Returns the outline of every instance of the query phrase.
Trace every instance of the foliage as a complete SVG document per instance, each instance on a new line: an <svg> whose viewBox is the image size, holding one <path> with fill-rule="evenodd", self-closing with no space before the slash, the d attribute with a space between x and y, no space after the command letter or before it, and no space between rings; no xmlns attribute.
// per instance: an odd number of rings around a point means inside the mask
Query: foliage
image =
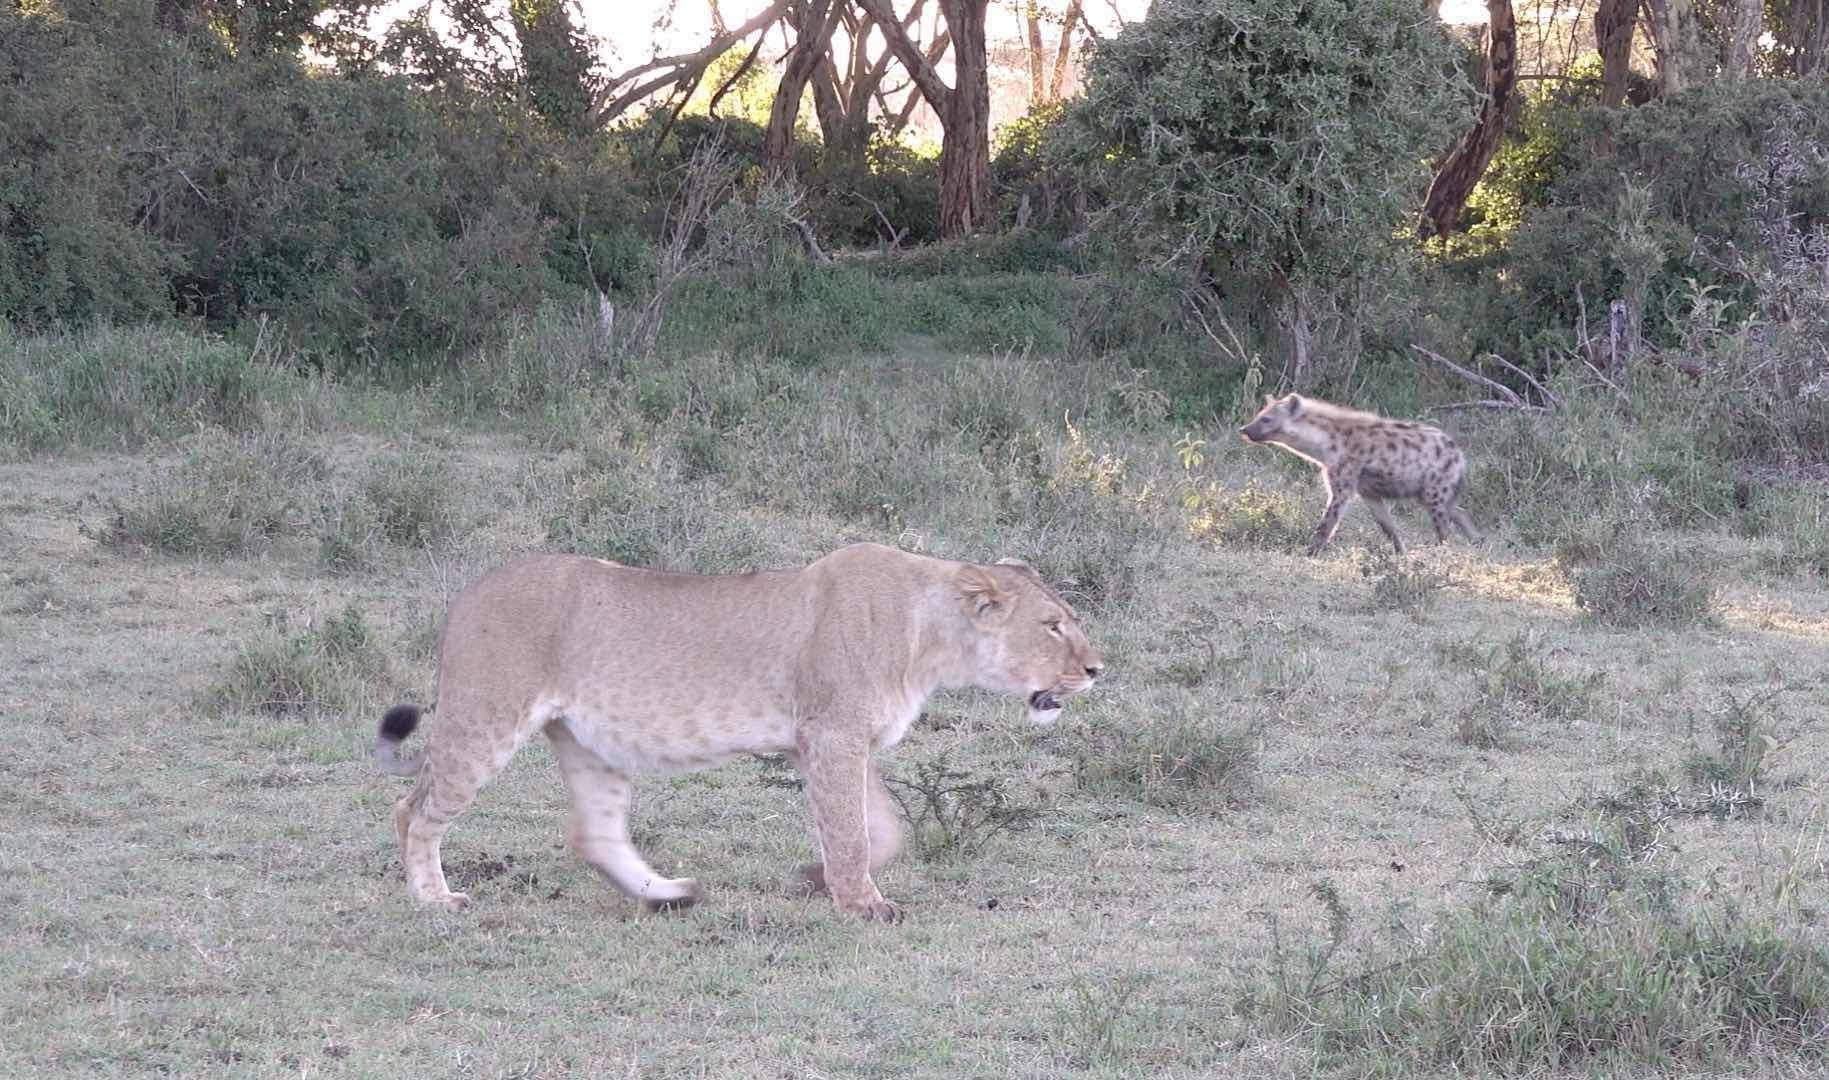
<svg viewBox="0 0 1829 1080"><path fill-rule="evenodd" d="M1444 31L1402 0L1355 3L1344 0L1167 0L1090 54L1085 95L1070 108L1058 153L1095 178L1112 204L1107 223L1139 240L1153 261L1208 259L1249 279L1314 283L1375 270L1427 185L1423 162L1445 145L1471 102Z"/></svg>
<svg viewBox="0 0 1829 1080"><path fill-rule="evenodd" d="M278 430L264 429L239 436L208 431L193 441L177 464L159 470L134 498L112 504L112 519L103 536L110 543L136 545L175 555L207 554L220 556L245 551L257 544L306 529L316 508L312 492L329 471L321 455L296 435Z"/></svg>
<svg viewBox="0 0 1829 1080"><path fill-rule="evenodd" d="M340 612L294 631L283 614L258 635L238 648L228 670L207 695L209 702L217 712L249 712L278 717L344 711L386 689L391 680L391 667L374 631L361 609L352 602Z"/></svg>
<svg viewBox="0 0 1829 1080"><path fill-rule="evenodd" d="M26 77L0 86L0 201L0 316L33 324L98 316L121 320L185 311L224 326L262 314L279 319L292 346L323 367L390 365L472 346L492 334L507 315L593 282L637 284L637 263L589 258L640 218L623 191L619 158L456 84L427 94L410 79L358 67L328 75L285 50L228 54L212 33L171 33L155 21L149 5L107 0L63 17L43 9L0 13L0 49Z"/></svg>
<svg viewBox="0 0 1829 1080"><path fill-rule="evenodd" d="M909 826L917 851L930 860L946 857L973 858L995 834L1025 830L1041 813L1041 808L1013 798L1003 777L974 777L971 771L954 766L943 756L913 763L909 776L884 776L885 786Z"/></svg>
<svg viewBox="0 0 1829 1080"><path fill-rule="evenodd" d="M1516 189L1524 217L1502 255L1476 259L1465 268L1492 282L1490 299L1476 295L1470 321L1480 340L1503 352L1550 330L1566 346L1582 314L1581 290L1597 334L1609 300L1623 297L1643 305L1639 330L1654 342L1667 345L1680 341L1698 289L1726 303L1719 316L1728 327L1741 323L1759 305L1758 267L1770 264L1767 230L1777 208L1807 236L1812 223L1829 220L1829 158L1808 149L1829 141L1829 85L1819 80L1709 80L1668 101L1645 107L1618 109L1585 108L1558 116L1552 111L1573 106L1544 101L1529 107L1525 138L1545 146L1518 152L1553 165L1545 177L1500 177L1493 198L1510 186ZM1785 181L1774 207L1770 180Z"/></svg>

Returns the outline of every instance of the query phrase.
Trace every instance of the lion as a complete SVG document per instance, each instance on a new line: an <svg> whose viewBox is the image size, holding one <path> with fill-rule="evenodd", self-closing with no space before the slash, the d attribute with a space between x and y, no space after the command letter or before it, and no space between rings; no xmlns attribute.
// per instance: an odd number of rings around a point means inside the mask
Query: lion
<svg viewBox="0 0 1829 1080"><path fill-rule="evenodd" d="M399 747L420 722L417 706L395 705L381 721L374 757L384 772L417 778L394 815L409 892L419 903L462 911L471 901L448 887L439 855L443 834L527 739L543 730L571 795L570 840L577 854L618 889L654 910L689 906L701 897L696 880L659 876L630 842L631 776L705 769L744 754L786 753L804 778L823 861L800 868L806 890L828 893L839 909L871 919L897 921L899 910L883 898L872 877L900 848L900 825L870 754L899 743L935 689L972 686L1025 698L1033 721L1053 723L1066 696L1089 691L1104 667L1073 609L1026 564L1010 559L991 565L943 560L868 543L846 546L799 569L716 576L659 572L573 555L532 555L491 571L452 599L441 637L434 722L421 752L404 758Z"/></svg>

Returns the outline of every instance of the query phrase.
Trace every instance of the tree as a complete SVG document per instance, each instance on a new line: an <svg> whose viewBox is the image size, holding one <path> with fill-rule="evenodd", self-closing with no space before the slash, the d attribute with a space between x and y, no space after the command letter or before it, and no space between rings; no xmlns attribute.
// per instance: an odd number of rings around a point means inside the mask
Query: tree
<svg viewBox="0 0 1829 1080"><path fill-rule="evenodd" d="M594 128L591 112L593 55L588 41L576 30L567 0L510 0L510 16L520 48L523 77L531 110L558 131L578 136Z"/></svg>
<svg viewBox="0 0 1829 1080"><path fill-rule="evenodd" d="M692 53L654 58L607 79L598 87L593 99L593 113L596 124L602 128L614 123L632 106L663 90L688 99L711 65L738 44L764 33L786 13L790 0L776 0L734 30L718 33L702 48ZM732 74L733 81L748 69L745 63Z"/></svg>
<svg viewBox="0 0 1829 1080"><path fill-rule="evenodd" d="M893 49L886 45L876 46L876 15L844 4L842 24L850 47L842 59L834 46L823 54L813 80L814 100L828 160L861 167L872 128L872 107L877 109L881 131L892 137L901 132L922 97L911 81L886 88L887 75L897 66ZM921 50L931 64L937 64L951 44L951 36L942 29ZM927 0L914 0L900 22L903 31L913 36L921 21ZM906 97L898 107L890 100L906 91Z"/></svg>
<svg viewBox="0 0 1829 1080"><path fill-rule="evenodd" d="M1802 77L1820 70L1829 51L1829 0L1770 0L1769 8L1775 39L1771 53L1774 68L1781 73Z"/></svg>
<svg viewBox="0 0 1829 1080"><path fill-rule="evenodd" d="M1488 0L1489 25L1486 71L1486 90L1473 127L1460 139L1445 158L1427 194L1417 229L1419 237L1446 236L1453 228L1475 186L1481 180L1504 134L1505 117L1517 80L1516 25L1510 0Z"/></svg>
<svg viewBox="0 0 1829 1080"><path fill-rule="evenodd" d="M1026 28L1026 60L1030 83L1030 108L1060 101L1064 90L1075 30L1084 10L1082 0L1069 0L1064 13L1058 19L1061 28L1058 42L1050 59L1044 44L1042 29L1043 13L1038 0L1025 0L1024 13Z"/></svg>
<svg viewBox="0 0 1829 1080"><path fill-rule="evenodd" d="M902 20L895 14L892 0L859 0L860 5L874 18L900 63L908 70L922 98L938 113L943 131L941 158L941 235L952 238L973 233L989 221L989 89L985 26L988 0L939 0L954 60L954 82L949 87L939 74L936 62L912 39Z"/></svg>
<svg viewBox="0 0 1829 1080"><path fill-rule="evenodd" d="M1723 76L1733 79L1744 79L1753 76L1754 59L1764 17L1764 0L1726 0L1721 12L1723 23L1721 36Z"/></svg>
<svg viewBox="0 0 1829 1080"><path fill-rule="evenodd" d="M1644 0L1648 29L1656 56L1656 79L1659 97L1667 99L1697 81L1704 73L1703 54L1694 0Z"/></svg>
<svg viewBox="0 0 1829 1080"><path fill-rule="evenodd" d="M1299 385L1308 379L1313 300L1325 294L1350 296L1354 283L1373 279L1399 257L1394 240L1426 187L1424 159L1450 137L1452 121L1472 100L1441 24L1422 18L1416 0L1157 0L1146 17L1091 51L1084 94L1072 103L1056 149L1104 195L1101 228L1159 266L1197 267L1267 298L1287 330L1286 380Z"/></svg>
<svg viewBox="0 0 1829 1080"><path fill-rule="evenodd" d="M803 92L822 64L829 65L833 36L848 5L848 0L789 0L789 11L785 21L793 27L794 42L788 53L766 130L762 159L763 170L771 175L791 172L794 128L799 114Z"/></svg>
<svg viewBox="0 0 1829 1080"><path fill-rule="evenodd" d="M1603 84L1600 102L1603 107L1614 108L1621 106L1625 101L1630 73L1631 48L1641 0L1599 0L1593 22L1596 42L1603 66Z"/></svg>

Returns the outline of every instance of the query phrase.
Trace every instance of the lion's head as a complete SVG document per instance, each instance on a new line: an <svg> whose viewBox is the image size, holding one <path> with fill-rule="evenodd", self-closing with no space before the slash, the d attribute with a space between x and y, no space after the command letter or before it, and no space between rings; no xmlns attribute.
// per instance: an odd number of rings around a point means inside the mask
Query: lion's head
<svg viewBox="0 0 1829 1080"><path fill-rule="evenodd" d="M1015 560L1004 560L993 566L966 565L960 569L955 582L966 614L975 632L976 686L1025 697L1033 720L1041 725L1053 722L1061 711L1061 697L1089 690L1103 669L1103 661L1082 630L1074 609L1049 588L1029 565Z"/></svg>

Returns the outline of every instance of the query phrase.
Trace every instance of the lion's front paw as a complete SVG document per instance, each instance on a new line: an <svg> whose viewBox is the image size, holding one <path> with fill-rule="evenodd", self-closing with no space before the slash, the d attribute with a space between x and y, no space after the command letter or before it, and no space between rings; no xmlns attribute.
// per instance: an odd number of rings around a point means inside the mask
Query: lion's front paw
<svg viewBox="0 0 1829 1080"><path fill-rule="evenodd" d="M894 924L903 920L903 913L896 905L886 900L879 898L872 901L854 904L840 904L840 909L871 921Z"/></svg>
<svg viewBox="0 0 1829 1080"><path fill-rule="evenodd" d="M464 893L448 892L442 896L427 901L427 906L437 907L455 913L460 913L468 910L472 902L470 897Z"/></svg>

